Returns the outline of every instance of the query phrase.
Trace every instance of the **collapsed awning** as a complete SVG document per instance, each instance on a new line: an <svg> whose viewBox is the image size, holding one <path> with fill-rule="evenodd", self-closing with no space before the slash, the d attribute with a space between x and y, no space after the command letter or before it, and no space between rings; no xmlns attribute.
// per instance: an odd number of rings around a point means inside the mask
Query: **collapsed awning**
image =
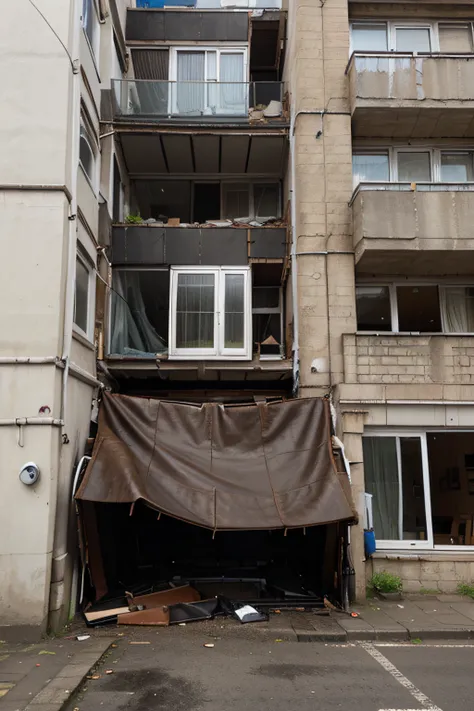
<svg viewBox="0 0 474 711"><path fill-rule="evenodd" d="M141 500L159 511L187 522L215 530L239 530L295 528L353 519L354 513L347 485L347 476L337 472L331 445L329 403L322 399L304 399L240 406L227 406L211 403L196 405L153 399L105 394L100 410L98 433L92 457L77 495L78 499L95 502L132 503Z"/></svg>

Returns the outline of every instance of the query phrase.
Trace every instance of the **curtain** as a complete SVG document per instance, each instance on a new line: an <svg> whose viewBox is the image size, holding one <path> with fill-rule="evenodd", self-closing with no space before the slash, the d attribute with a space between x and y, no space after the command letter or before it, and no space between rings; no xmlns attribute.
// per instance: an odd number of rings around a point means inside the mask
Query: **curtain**
<svg viewBox="0 0 474 711"><path fill-rule="evenodd" d="M247 115L248 111L248 84L244 82L244 57L242 53L222 53L220 57L220 102L223 112L235 115Z"/></svg>
<svg viewBox="0 0 474 711"><path fill-rule="evenodd" d="M399 523L399 485L396 441L396 437L363 437L363 452L366 492L372 494L374 526L376 537L382 540L400 540Z"/></svg>
<svg viewBox="0 0 474 711"><path fill-rule="evenodd" d="M114 276L114 290L112 294L112 332L110 353L115 354L128 355L145 357L165 352L167 348L165 341L160 337L148 319L140 285L140 272L117 271Z"/></svg>
<svg viewBox="0 0 474 711"><path fill-rule="evenodd" d="M443 318L446 332L451 333L465 333L474 332L474 290L466 287L446 287L444 290L444 299L442 299Z"/></svg>
<svg viewBox="0 0 474 711"><path fill-rule="evenodd" d="M179 51L177 55L177 73L176 96L176 103L177 113L181 115L202 115L206 109L205 94L205 52L191 52Z"/></svg>
<svg viewBox="0 0 474 711"><path fill-rule="evenodd" d="M225 274L225 323L224 348L244 348L244 287L245 279L243 274Z"/></svg>

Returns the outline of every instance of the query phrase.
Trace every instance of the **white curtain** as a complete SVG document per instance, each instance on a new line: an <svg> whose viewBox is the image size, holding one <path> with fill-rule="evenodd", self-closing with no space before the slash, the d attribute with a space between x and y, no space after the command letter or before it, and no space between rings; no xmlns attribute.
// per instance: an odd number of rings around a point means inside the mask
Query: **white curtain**
<svg viewBox="0 0 474 711"><path fill-rule="evenodd" d="M244 55L241 53L222 53L220 57L220 102L222 110L226 113L234 115L247 115L248 111L248 84L244 82Z"/></svg>
<svg viewBox="0 0 474 711"><path fill-rule="evenodd" d="M400 504L397 450L395 437L363 437L363 451L365 482L366 492L372 494L374 529L377 538L383 540L399 540L401 536L399 530L399 510Z"/></svg>
<svg viewBox="0 0 474 711"><path fill-rule="evenodd" d="M205 95L206 88L205 81L205 52L188 52L178 51L177 68L176 101L177 113L181 115L203 115L206 106Z"/></svg>
<svg viewBox="0 0 474 711"><path fill-rule="evenodd" d="M112 331L110 353L115 354L141 356L149 356L165 352L167 348L165 341L160 337L148 319L139 281L139 272L119 272L114 274L114 290L112 294L112 307L111 311Z"/></svg>
<svg viewBox="0 0 474 711"><path fill-rule="evenodd" d="M446 287L444 290L444 299L442 299L443 318L446 332L455 333L467 333L474 332L474 290L467 287Z"/></svg>

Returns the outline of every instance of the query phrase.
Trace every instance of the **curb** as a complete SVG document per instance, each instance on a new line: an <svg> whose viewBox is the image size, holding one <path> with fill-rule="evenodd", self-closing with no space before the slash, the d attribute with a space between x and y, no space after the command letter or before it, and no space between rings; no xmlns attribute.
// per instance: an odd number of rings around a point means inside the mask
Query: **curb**
<svg viewBox="0 0 474 711"><path fill-rule="evenodd" d="M35 695L24 709L24 711L60 711L64 705L73 695L89 673L99 662L114 642L114 639L97 639L85 649L75 654L70 663L65 666L51 681L47 683L39 693Z"/></svg>

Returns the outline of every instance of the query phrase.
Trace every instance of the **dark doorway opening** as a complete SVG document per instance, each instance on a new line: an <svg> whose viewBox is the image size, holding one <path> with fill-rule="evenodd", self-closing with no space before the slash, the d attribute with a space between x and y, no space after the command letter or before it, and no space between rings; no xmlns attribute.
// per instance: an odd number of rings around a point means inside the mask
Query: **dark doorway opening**
<svg viewBox="0 0 474 711"><path fill-rule="evenodd" d="M209 220L216 220L220 219L221 212L220 189L220 183L194 183L194 221L201 224Z"/></svg>

